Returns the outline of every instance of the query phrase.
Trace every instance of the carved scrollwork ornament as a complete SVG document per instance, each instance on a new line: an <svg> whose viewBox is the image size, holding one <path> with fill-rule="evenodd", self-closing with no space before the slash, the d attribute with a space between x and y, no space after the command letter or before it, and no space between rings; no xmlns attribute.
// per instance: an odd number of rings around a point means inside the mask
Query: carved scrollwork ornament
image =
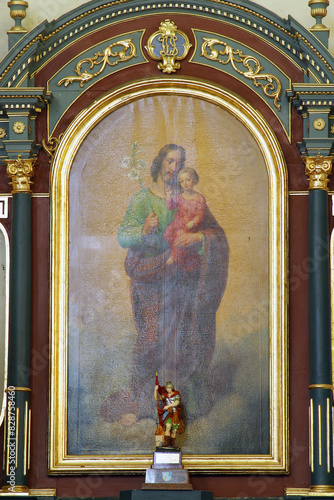
<svg viewBox="0 0 334 500"><path fill-rule="evenodd" d="M159 30L153 33L149 38L145 48L149 55L154 60L163 60L157 66L162 72L170 74L181 68L180 65L179 60L183 60L187 55L192 45L189 41L189 39L185 33L177 29L175 23L167 19L165 21L160 23Z"/></svg>
<svg viewBox="0 0 334 500"><path fill-rule="evenodd" d="M330 129L330 131L333 135L334 133L334 124L333 124Z"/></svg>
<svg viewBox="0 0 334 500"><path fill-rule="evenodd" d="M6 137L6 130L2 127L0 127L0 139L2 139Z"/></svg>
<svg viewBox="0 0 334 500"><path fill-rule="evenodd" d="M262 72L264 69L258 59L252 55L245 55L240 49L235 49L222 40L203 37L203 43L201 47L201 56L213 61L216 61L224 65L230 64L237 73L244 76L246 78L252 80L255 87L260 87L265 95L269 98L274 99L274 105L279 111L281 107L279 102L282 90L282 85L280 80L274 75ZM223 50L219 50L216 46L223 46Z"/></svg>
<svg viewBox="0 0 334 500"><path fill-rule="evenodd" d="M314 129L318 130L319 131L323 130L325 128L326 124L325 120L321 118L319 118L314 120L313 125Z"/></svg>
<svg viewBox="0 0 334 500"><path fill-rule="evenodd" d="M13 186L12 192L13 194L23 192L31 193L30 185L34 183L30 179L33 177L35 164L37 159L35 158L22 158L21 155L18 155L17 159L7 159L3 161L7 164L7 175L13 180L9 184Z"/></svg>
<svg viewBox="0 0 334 500"><path fill-rule="evenodd" d="M136 48L131 38L124 40L118 41L110 45L101 52L97 52L92 58L85 58L79 61L76 66L75 73L79 76L68 76L58 81L57 86L61 86L64 82L65 87L74 82L80 82L80 87L83 87L87 82L101 74L107 66L111 67L123 62L125 62L137 56L136 52ZM96 73L90 73L86 70L82 71L82 65L88 64L90 69L92 69L96 66L101 65L101 68ZM109 58L118 58L113 61ZM119 47L118 49L112 50L117 47Z"/></svg>
<svg viewBox="0 0 334 500"><path fill-rule="evenodd" d="M50 137L47 143L44 138L42 141L42 146L44 150L50 159L50 164L52 164L54 157L54 155L58 147L60 142L63 135L63 133L61 133L58 138L54 137Z"/></svg>
<svg viewBox="0 0 334 500"><path fill-rule="evenodd" d="M315 157L303 157L303 161L305 164L305 173L309 180L309 190L314 189L322 189L328 191L328 187L329 177L332 171L332 165L333 157L323 157L320 153Z"/></svg>

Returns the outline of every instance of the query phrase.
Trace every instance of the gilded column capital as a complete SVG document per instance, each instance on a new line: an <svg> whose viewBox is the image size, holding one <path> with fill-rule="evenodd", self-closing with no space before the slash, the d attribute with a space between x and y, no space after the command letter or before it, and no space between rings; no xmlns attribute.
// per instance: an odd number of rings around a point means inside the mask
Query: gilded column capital
<svg viewBox="0 0 334 500"><path fill-rule="evenodd" d="M305 173L309 180L309 189L322 189L328 191L328 187L329 177L332 171L332 163L333 157L327 157L321 156L319 152L316 157L302 157L305 164Z"/></svg>
<svg viewBox="0 0 334 500"><path fill-rule="evenodd" d="M22 158L21 155L18 155L17 159L8 159L4 160L7 165L7 174L13 181L9 183L13 186L12 193L26 192L31 193L30 185L33 183L30 179L34 176L34 167L36 162L36 158Z"/></svg>

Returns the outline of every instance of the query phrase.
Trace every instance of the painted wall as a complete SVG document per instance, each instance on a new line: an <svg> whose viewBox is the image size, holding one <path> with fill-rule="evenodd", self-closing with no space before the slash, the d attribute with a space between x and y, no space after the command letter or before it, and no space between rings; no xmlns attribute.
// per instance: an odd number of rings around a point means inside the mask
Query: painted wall
<svg viewBox="0 0 334 500"><path fill-rule="evenodd" d="M59 17L69 11L87 2L80 0L57 0L56 2L51 0L30 0L26 20L22 23L29 31L46 19L51 21ZM280 0L278 3L277 0L261 0L254 3L265 7L283 18L287 18L289 15L293 17L306 28L312 27L314 23L314 19L310 16L310 10L307 0ZM9 10L6 0L1 0L0 7L0 60L5 56L7 49L7 39L6 30L10 29L14 24L9 14ZM329 6L327 16L324 20L323 24L330 28L331 32L329 47L330 51L334 54L334 4Z"/></svg>

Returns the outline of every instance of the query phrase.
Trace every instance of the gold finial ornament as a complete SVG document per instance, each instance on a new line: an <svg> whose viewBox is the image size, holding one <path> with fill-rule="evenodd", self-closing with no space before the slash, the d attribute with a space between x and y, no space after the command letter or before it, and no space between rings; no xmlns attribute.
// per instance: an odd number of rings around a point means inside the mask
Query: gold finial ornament
<svg viewBox="0 0 334 500"><path fill-rule="evenodd" d="M31 193L30 185L33 183L30 179L34 174L34 168L37 158L22 158L21 155L18 155L17 159L7 159L3 161L7 164L7 174L13 181L9 183L13 186L12 192L13 194L22 192L26 192Z"/></svg>
<svg viewBox="0 0 334 500"><path fill-rule="evenodd" d="M10 9L10 15L15 21L15 25L6 33L27 33L27 29L22 26L22 21L26 16L26 10L29 5L27 1L21 0L12 0L7 4Z"/></svg>
<svg viewBox="0 0 334 500"><path fill-rule="evenodd" d="M318 30L316 31L329 30L326 26L322 24L322 20L327 14L327 8L329 4L329 0L309 0L308 4L311 9L311 16L316 19L316 24L310 29L313 30Z"/></svg>
<svg viewBox="0 0 334 500"><path fill-rule="evenodd" d="M162 60L162 62L157 65L158 69L165 73L169 74L174 72L178 69L180 69L180 63L176 61L184 59L187 55L192 45L189 40L186 34L178 30L174 22L167 19L165 21L160 23L159 30L153 33L149 38L146 46L145 47L150 57L154 60Z"/></svg>
<svg viewBox="0 0 334 500"><path fill-rule="evenodd" d="M309 190L314 189L322 189L328 191L328 187L329 177L332 171L332 163L333 157L324 157L319 154L315 157L302 157L305 164L305 173L309 180Z"/></svg>

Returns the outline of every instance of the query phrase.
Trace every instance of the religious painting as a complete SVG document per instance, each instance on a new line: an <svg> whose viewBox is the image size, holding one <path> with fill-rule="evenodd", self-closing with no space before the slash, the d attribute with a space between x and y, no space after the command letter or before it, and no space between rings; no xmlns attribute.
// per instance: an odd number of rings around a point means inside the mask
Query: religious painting
<svg viewBox="0 0 334 500"><path fill-rule="evenodd" d="M67 147L60 146L54 161L52 176L53 249L52 260L52 403L56 412L51 418L50 471L74 471L83 466L89 471L144 470L149 464L156 445L157 411L154 393L156 374L161 385L170 380L180 392L184 431L177 436L184 464L191 471L274 470L286 470L285 428L281 416L286 411L285 276L285 206L286 186L284 164L274 137L265 126L233 97L223 94L218 97L195 86L192 92L182 87L160 90L148 83L147 91L140 93L124 91L125 99L110 95L90 109L64 135Z"/></svg>

